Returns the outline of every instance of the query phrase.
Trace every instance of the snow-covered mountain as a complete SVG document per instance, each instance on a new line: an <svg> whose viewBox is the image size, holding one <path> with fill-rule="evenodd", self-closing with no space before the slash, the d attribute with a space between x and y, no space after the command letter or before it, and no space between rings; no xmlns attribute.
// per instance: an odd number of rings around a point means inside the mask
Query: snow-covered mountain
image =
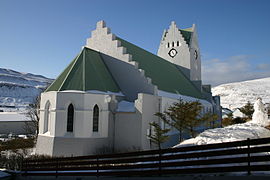
<svg viewBox="0 0 270 180"><path fill-rule="evenodd" d="M259 79L240 82L225 84L212 88L213 95L219 95L221 98L221 103L222 107L228 108L231 109L238 108L244 106L249 100L252 104L256 101L257 97L261 97L264 103L270 103L270 76L269 78L265 78Z"/></svg>
<svg viewBox="0 0 270 180"><path fill-rule="evenodd" d="M33 101L52 81L53 80L40 75L36 75L29 73L24 73L18 72L13 70L0 68L0 109L8 109L9 111L13 111L12 109L21 108L25 107L29 104L34 102ZM4 108L8 106L14 107L17 107L15 108Z"/></svg>

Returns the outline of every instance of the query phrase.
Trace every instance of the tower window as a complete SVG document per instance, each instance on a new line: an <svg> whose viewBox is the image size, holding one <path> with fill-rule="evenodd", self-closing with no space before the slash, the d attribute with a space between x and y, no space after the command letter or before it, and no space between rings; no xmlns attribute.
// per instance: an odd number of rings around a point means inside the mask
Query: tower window
<svg viewBox="0 0 270 180"><path fill-rule="evenodd" d="M179 41L177 41L177 46L179 46Z"/></svg>
<svg viewBox="0 0 270 180"><path fill-rule="evenodd" d="M170 47L170 43L168 43L167 46L168 49Z"/></svg>
<svg viewBox="0 0 270 180"><path fill-rule="evenodd" d="M174 42L172 42L172 47L174 47Z"/></svg>
<svg viewBox="0 0 270 180"><path fill-rule="evenodd" d="M93 111L93 132L98 132L99 126L99 107L96 105L95 104Z"/></svg>
<svg viewBox="0 0 270 180"><path fill-rule="evenodd" d="M72 104L71 103L68 107L67 118L67 132L73 132L73 128L74 116L74 108Z"/></svg>

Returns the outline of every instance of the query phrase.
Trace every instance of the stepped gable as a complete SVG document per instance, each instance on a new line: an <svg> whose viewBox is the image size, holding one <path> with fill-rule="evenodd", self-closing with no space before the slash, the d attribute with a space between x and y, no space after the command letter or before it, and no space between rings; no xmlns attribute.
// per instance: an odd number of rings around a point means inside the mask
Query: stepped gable
<svg viewBox="0 0 270 180"><path fill-rule="evenodd" d="M97 90L107 92L107 91L114 92L120 92L118 86L111 75L109 71L104 63L102 58L99 52L92 50L88 48L84 48L80 53L68 66L51 85L47 88L46 92L51 91L77 90L84 91L93 90Z"/></svg>
<svg viewBox="0 0 270 180"><path fill-rule="evenodd" d="M165 40L165 38L169 32L170 29L174 29L178 32L179 30L179 33L182 38L185 42L187 46L190 46L193 33L194 33L195 24L193 24L193 26L189 28L183 29L178 28L173 20L172 22L169 29L167 30L165 29L162 36L162 40Z"/></svg>
<svg viewBox="0 0 270 180"><path fill-rule="evenodd" d="M157 96L157 88L152 82L151 78L147 77L144 72L143 70L138 68L138 62L133 60L133 58L131 54L127 52L127 48L122 45L120 40L118 39L117 38L115 34L111 33L111 32L110 28L106 27L106 23L103 21L99 21L98 23L97 21L96 29L92 31L91 36L91 37L87 39L86 46L87 47L98 51L110 56L127 63L131 65L140 73L143 80L143 81L147 82L148 86L151 86L153 90L153 94Z"/></svg>

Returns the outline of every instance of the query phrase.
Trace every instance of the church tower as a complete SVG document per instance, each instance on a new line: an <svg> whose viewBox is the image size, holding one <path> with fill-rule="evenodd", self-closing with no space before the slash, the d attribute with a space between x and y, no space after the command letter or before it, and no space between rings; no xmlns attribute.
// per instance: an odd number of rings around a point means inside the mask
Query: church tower
<svg viewBox="0 0 270 180"><path fill-rule="evenodd" d="M181 71L192 81L196 84L201 84L201 60L200 53L197 36L196 28L194 24L191 28L183 29L179 29L176 25L174 21L172 21L170 26L168 30L164 30L158 51L157 55L170 62L176 64Z"/></svg>

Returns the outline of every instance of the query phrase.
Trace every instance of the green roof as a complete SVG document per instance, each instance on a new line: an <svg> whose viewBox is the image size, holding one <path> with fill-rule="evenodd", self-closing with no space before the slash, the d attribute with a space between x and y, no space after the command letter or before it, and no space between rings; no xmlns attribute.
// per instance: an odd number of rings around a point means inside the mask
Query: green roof
<svg viewBox="0 0 270 180"><path fill-rule="evenodd" d="M88 48L84 48L80 53L68 66L58 77L47 89L46 92L51 91L77 90L85 91L92 90L97 90L107 92L107 91L116 92L120 91L112 76L104 63L100 53Z"/></svg>
<svg viewBox="0 0 270 180"><path fill-rule="evenodd" d="M190 96L198 98L202 98L201 92L197 89L191 81L179 70L175 64L171 63L166 60L143 49L126 41L122 39L117 37L117 39L121 41L121 45L127 48L127 53L131 54L133 61L139 62L139 68L144 70L146 77L152 78L152 83L157 86L159 90Z"/></svg>
<svg viewBox="0 0 270 180"><path fill-rule="evenodd" d="M179 29L181 33L182 34L184 39L188 45L190 44L190 40L192 36L192 28L189 28L185 29Z"/></svg>

